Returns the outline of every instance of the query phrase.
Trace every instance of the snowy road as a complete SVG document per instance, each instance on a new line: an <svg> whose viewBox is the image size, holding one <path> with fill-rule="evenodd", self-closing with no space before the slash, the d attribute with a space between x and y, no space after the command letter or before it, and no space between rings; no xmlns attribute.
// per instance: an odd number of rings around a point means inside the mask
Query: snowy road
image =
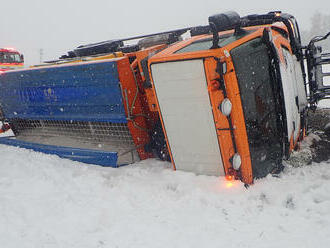
<svg viewBox="0 0 330 248"><path fill-rule="evenodd" d="M5 248L74 247L80 248L89 247L226 247L330 247L330 162L295 168L288 167L278 178L268 177L258 181L247 190L239 181L230 186L223 178L196 175L172 170L169 163L150 160L117 169L90 166L22 149L0 145L0 246Z"/></svg>

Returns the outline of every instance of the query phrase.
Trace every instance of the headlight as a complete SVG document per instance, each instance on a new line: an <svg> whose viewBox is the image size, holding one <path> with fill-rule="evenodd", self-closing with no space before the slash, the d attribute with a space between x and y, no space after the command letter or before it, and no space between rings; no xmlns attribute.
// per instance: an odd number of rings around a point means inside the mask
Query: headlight
<svg viewBox="0 0 330 248"><path fill-rule="evenodd" d="M235 170L239 170L241 166L241 158L239 154L237 152L232 158L232 165Z"/></svg>
<svg viewBox="0 0 330 248"><path fill-rule="evenodd" d="M225 98L222 102L219 107L221 112L222 112L223 115L228 116L230 115L232 109L232 105L231 101L227 98Z"/></svg>

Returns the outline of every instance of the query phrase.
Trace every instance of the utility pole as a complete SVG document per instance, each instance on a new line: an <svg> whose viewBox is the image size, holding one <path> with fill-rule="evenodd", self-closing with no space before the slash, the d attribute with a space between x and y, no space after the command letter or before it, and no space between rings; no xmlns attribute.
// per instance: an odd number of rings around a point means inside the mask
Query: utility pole
<svg viewBox="0 0 330 248"><path fill-rule="evenodd" d="M44 53L42 47L39 51L40 59L40 65L43 61L43 55Z"/></svg>

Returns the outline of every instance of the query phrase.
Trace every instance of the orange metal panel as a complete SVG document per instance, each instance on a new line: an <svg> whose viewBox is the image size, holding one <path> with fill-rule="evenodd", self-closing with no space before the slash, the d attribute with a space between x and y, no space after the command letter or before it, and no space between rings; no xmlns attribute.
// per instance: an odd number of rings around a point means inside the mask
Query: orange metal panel
<svg viewBox="0 0 330 248"><path fill-rule="evenodd" d="M133 140L137 148L138 153L141 159L146 159L154 156L150 153L145 152L144 145L148 143L150 139L149 135L148 122L148 115L143 107L143 101L141 93L139 91L139 86L131 68L128 57L117 62L118 70L119 77L121 84L126 115L129 117L128 122L128 127L132 135Z"/></svg>
<svg viewBox="0 0 330 248"><path fill-rule="evenodd" d="M225 77L225 81L227 92L228 97L232 103L232 110L231 115L232 123L234 130L234 134L237 148L237 152L240 154L242 162L241 169L241 174L243 183L252 184L253 182L252 168L250 154L248 140L246 129L244 116L237 79L236 76L233 63L230 57L226 58L227 68L227 72L224 77Z"/></svg>
<svg viewBox="0 0 330 248"><path fill-rule="evenodd" d="M232 166L230 162L230 158L235 154L234 149L231 137L231 133L229 129L230 127L227 119L221 112L218 107L220 105L224 98L223 92L219 88L219 82L217 81L220 77L216 71L216 66L217 66L216 62L214 58L206 58L204 63L207 80L209 94L211 101L212 108L215 124L217 131L218 140L222 157L222 159L224 166L225 174L227 175L231 173ZM218 130L222 128L224 130Z"/></svg>

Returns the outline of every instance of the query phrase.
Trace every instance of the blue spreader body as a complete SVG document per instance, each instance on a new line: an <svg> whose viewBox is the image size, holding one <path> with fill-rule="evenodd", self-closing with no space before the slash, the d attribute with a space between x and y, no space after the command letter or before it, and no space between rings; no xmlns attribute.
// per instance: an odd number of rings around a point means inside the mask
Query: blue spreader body
<svg viewBox="0 0 330 248"><path fill-rule="evenodd" d="M82 64L73 64L64 66L42 67L34 69L23 70L8 72L0 75L0 102L4 116L8 119L18 118L22 119L39 120L65 120L122 123L127 123L119 82L119 79L116 60L112 61L107 61Z"/></svg>
<svg viewBox="0 0 330 248"><path fill-rule="evenodd" d="M48 145L33 143L11 138L0 138L0 144L2 144L29 149L39 152L50 154L58 155L59 157L90 164L94 164L103 166L114 167L118 167L117 162L118 156L116 152L111 152L103 151L88 149L84 149L68 147Z"/></svg>
<svg viewBox="0 0 330 248"><path fill-rule="evenodd" d="M0 106L2 110L4 118L10 121L14 121L18 119L23 120L91 122L127 123L120 84L117 66L120 58L110 60L52 66L40 67L24 70L11 71L0 75ZM55 154L61 157L77 161L105 166L117 167L118 156L118 152L114 151L104 151L35 143L20 140L18 135L17 139L9 138L0 138L0 144L3 144L26 148L49 154Z"/></svg>

